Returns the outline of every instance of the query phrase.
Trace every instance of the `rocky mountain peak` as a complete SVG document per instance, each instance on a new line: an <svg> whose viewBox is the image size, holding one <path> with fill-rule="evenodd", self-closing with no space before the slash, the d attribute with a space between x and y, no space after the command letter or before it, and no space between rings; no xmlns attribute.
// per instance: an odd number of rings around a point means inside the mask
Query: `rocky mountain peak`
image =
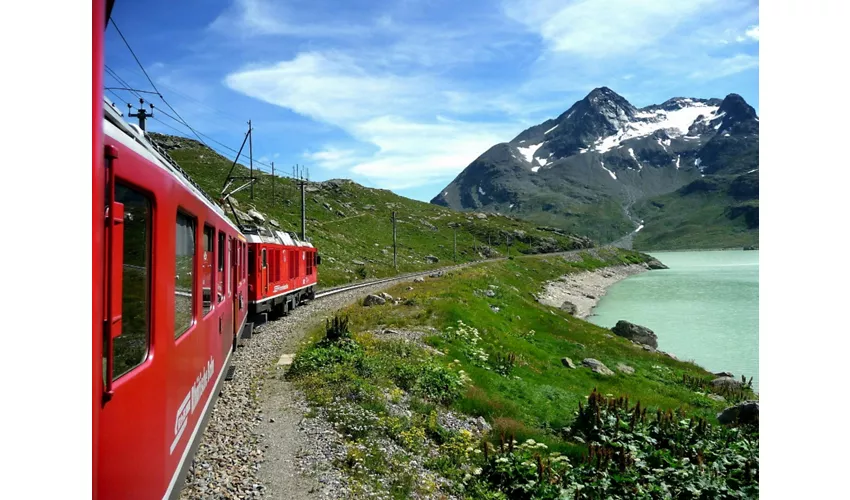
<svg viewBox="0 0 850 500"><path fill-rule="evenodd" d="M732 93L727 95L720 105L718 113L725 113L727 116L736 121L743 121L757 118L756 112L739 94Z"/></svg>

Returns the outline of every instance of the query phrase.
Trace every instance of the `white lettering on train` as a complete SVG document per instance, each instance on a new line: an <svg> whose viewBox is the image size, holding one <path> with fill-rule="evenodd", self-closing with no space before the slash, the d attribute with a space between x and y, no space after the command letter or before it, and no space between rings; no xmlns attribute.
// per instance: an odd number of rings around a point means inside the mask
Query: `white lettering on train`
<svg viewBox="0 0 850 500"><path fill-rule="evenodd" d="M174 432L175 436L172 444L170 448L172 454L187 426L189 416L194 413L214 373L215 367L214 358L211 357L198 376L181 404L178 408L175 419Z"/></svg>

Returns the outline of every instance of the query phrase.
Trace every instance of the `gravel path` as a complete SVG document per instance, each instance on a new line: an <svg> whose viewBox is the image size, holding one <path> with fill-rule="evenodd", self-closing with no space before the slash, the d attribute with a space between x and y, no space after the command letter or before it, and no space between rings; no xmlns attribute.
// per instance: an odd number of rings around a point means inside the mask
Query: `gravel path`
<svg viewBox="0 0 850 500"><path fill-rule="evenodd" d="M303 418L309 408L303 396L295 391L290 383L281 379L277 363L282 354L295 353L306 332L339 309L360 299L366 295L384 290L400 282L413 281L413 276L341 293L312 302L296 309L288 316L256 328L251 339L245 339L234 355L232 363L236 368L233 380L225 382L189 472L180 498L184 500L234 498L316 499L345 496L346 481L328 464L333 458L345 453L335 430L322 418ZM469 263L451 268L465 267L476 263Z"/></svg>

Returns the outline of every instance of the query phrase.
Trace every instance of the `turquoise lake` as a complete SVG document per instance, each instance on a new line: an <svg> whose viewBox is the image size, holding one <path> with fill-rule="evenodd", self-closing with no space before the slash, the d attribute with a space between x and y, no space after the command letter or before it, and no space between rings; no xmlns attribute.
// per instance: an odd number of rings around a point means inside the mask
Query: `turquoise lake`
<svg viewBox="0 0 850 500"><path fill-rule="evenodd" d="M620 318L650 328L658 337L658 349L675 354L680 360L691 360L711 371L730 371L738 378L743 374L748 378L752 375L754 389L758 391L759 347L759 251L735 251L663 252L647 252L670 268L665 270L654 270L630 277L612 286L587 320L607 328L613 327Z"/></svg>

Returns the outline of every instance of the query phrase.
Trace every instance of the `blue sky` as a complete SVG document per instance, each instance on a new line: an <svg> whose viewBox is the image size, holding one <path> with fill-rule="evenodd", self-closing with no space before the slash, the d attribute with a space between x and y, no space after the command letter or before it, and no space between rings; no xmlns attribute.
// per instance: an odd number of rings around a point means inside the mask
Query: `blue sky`
<svg viewBox="0 0 850 500"><path fill-rule="evenodd" d="M740 94L758 111L758 3L753 1L709 0L667 1L646 0L348 1L195 0L179 2L151 0L143 2L117 1L112 16L163 95L208 144L225 153L229 152L214 140L238 150L250 118L254 127L254 157L287 173L295 163L309 167L311 180L350 178L366 186L386 189L427 202L465 167L493 144L510 140L527 127L557 116L595 87L608 86L640 108L676 96L721 98L732 92ZM108 27L106 64L135 89L152 89L113 27ZM147 129L193 136L185 127L157 111ZM129 93L106 94L125 109L122 99L138 103ZM154 95L155 108L172 114ZM107 87L122 86L107 74Z"/></svg>

